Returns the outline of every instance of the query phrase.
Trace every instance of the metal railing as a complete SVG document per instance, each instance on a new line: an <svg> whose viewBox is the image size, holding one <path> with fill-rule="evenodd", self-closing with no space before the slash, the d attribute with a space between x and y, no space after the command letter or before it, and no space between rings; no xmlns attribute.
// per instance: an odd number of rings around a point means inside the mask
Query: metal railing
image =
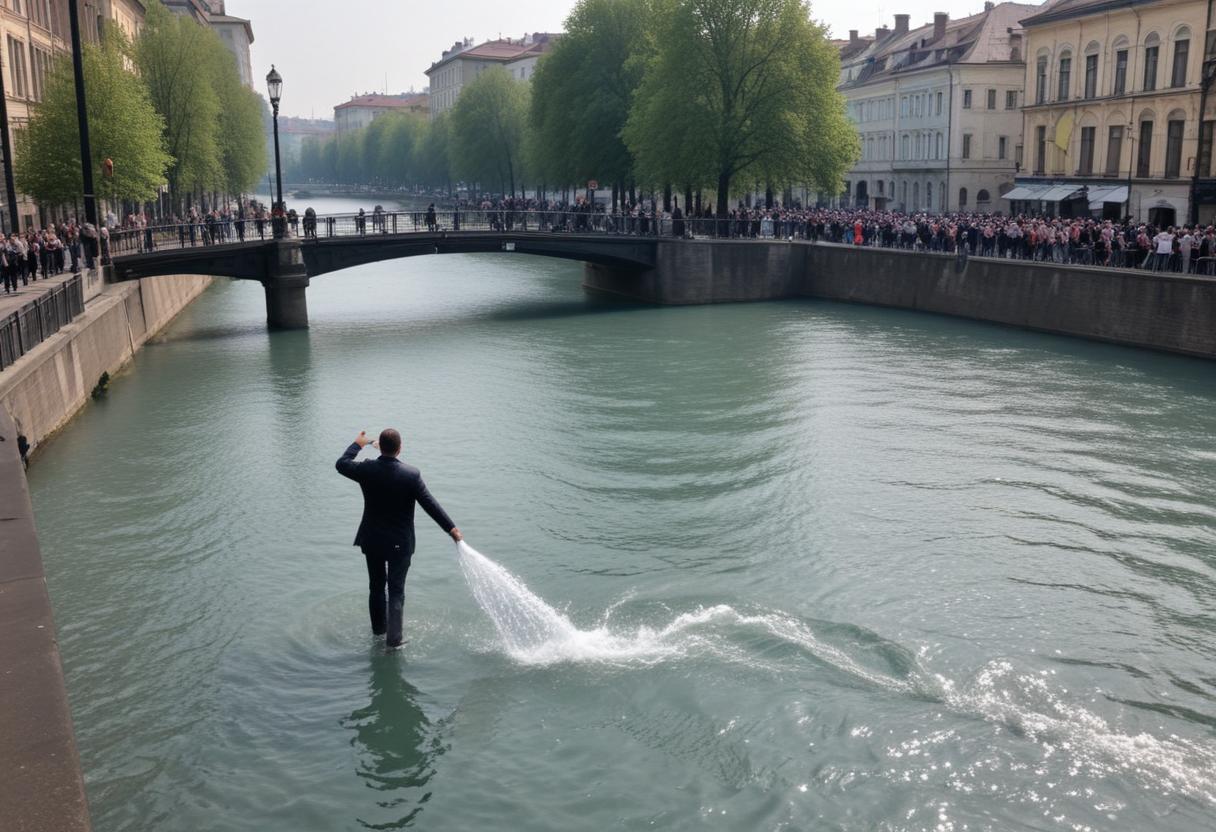
<svg viewBox="0 0 1216 832"><path fill-rule="evenodd" d="M656 238L705 238L819 242L855 245L853 226L798 217L682 218L596 211L480 208L467 210L423 211L385 211L360 214L302 215L284 221L288 238L305 240L432 233L481 232L523 232L591 234ZM1212 258L1191 258L1185 265L1177 253L1164 261L1137 248L1097 249L1094 245L1026 243L1024 239L981 238L974 247L965 241L905 232L899 228L869 229L859 246L952 254L965 250L966 256L1127 269L1213 274ZM103 262L114 256L273 239L272 220L227 219L113 231L102 247Z"/></svg>
<svg viewBox="0 0 1216 832"><path fill-rule="evenodd" d="M0 371L10 366L26 353L58 331L84 311L82 275L77 274L0 320Z"/></svg>

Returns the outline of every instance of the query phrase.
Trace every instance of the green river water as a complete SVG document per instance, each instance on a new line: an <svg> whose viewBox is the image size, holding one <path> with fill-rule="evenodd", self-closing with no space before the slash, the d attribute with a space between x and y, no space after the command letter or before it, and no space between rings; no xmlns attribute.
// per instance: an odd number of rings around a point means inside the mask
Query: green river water
<svg viewBox="0 0 1216 832"><path fill-rule="evenodd" d="M1208 363L931 316L811 301L682 308L632 306L585 297L578 264L506 255L447 255L366 266L313 281L310 331L267 334L260 285L219 281L38 456L30 476L88 793L98 832L125 830L1085 830L1212 830L1216 800L1216 374ZM526 657L507 653L465 583L452 545L423 514L406 599L407 649L391 655L368 633L363 558L350 546L361 505L357 487L334 473L333 462L359 429L401 428L406 451L473 545L510 569L579 628L581 638Z"/></svg>

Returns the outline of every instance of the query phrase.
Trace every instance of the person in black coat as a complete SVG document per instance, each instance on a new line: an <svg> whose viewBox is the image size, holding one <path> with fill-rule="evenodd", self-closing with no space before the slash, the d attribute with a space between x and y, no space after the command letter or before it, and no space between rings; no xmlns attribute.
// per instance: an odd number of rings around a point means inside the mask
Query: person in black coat
<svg viewBox="0 0 1216 832"><path fill-rule="evenodd" d="M400 461L401 437L397 430L389 428L383 431L375 444L362 431L337 461L336 468L342 475L359 483L364 497L364 511L353 545L359 546L366 557L369 580L369 610L373 634L385 634L389 649L402 645L404 584L416 543L414 527L415 502L456 542L463 539L459 530L428 490L418 469ZM369 442L380 450L381 455L374 460L356 461L357 455Z"/></svg>

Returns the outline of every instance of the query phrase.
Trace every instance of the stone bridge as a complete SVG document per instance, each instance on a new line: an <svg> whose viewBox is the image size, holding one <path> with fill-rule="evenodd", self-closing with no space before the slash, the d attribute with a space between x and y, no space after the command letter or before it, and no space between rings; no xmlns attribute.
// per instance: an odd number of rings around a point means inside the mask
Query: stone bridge
<svg viewBox="0 0 1216 832"><path fill-rule="evenodd" d="M679 241L620 235L471 230L392 234L376 233L354 236L295 238L176 248L172 243L158 251L114 255L111 281L117 282L164 275L201 274L261 281L266 291L268 324L275 328L302 328L308 325L306 290L312 278L369 263L414 256L453 253L511 253L535 255L580 261L607 274L618 274L628 280L654 270L658 260L657 250L661 242L679 245Z"/></svg>

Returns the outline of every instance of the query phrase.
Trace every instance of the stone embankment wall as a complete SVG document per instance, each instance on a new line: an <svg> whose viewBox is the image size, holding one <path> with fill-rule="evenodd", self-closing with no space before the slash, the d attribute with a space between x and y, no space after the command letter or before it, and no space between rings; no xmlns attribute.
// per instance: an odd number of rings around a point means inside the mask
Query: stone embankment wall
<svg viewBox="0 0 1216 832"><path fill-rule="evenodd" d="M1216 278L974 257L961 264L954 255L906 252L885 249L818 244L809 248L804 294L815 297L953 315L1043 331L1216 359Z"/></svg>
<svg viewBox="0 0 1216 832"><path fill-rule="evenodd" d="M693 304L812 297L952 315L1031 329L1216 359L1216 278L983 258L959 259L951 255L800 242L699 240L690 242L659 240L655 268L638 273L588 264L583 284L590 290L658 304Z"/></svg>
<svg viewBox="0 0 1216 832"><path fill-rule="evenodd" d="M135 352L211 284L211 277L190 275L151 278L108 286L86 303L85 313L22 358L18 363L0 373L0 406L12 416L33 447L60 428L85 404L103 372L113 375L131 359Z"/></svg>

